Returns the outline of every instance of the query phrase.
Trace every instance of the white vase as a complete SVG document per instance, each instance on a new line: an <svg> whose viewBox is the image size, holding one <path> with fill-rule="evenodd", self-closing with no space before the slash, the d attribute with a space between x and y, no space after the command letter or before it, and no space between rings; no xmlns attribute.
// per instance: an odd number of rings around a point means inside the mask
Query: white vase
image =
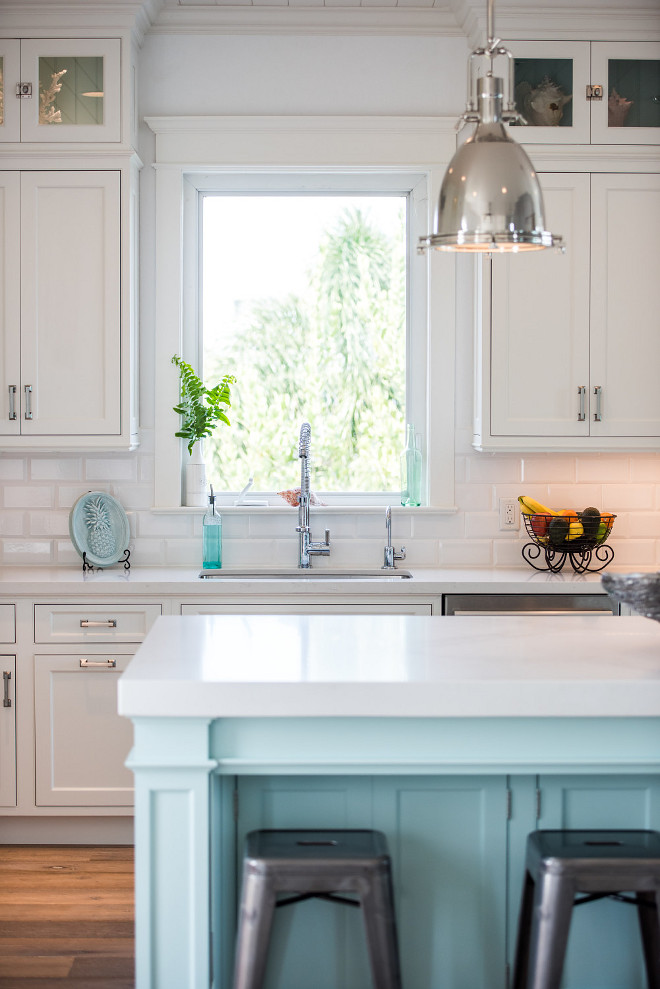
<svg viewBox="0 0 660 989"><path fill-rule="evenodd" d="M206 465L204 460L203 441L199 440L195 443L191 454L185 462L185 504L189 507L206 507L208 500L206 472Z"/></svg>

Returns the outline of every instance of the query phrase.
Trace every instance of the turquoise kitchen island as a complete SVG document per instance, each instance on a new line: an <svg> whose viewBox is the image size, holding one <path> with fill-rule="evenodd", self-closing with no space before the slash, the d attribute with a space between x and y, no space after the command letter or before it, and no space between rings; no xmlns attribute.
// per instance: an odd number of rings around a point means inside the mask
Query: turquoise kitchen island
<svg viewBox="0 0 660 989"><path fill-rule="evenodd" d="M223 616L159 617L119 682L119 711L134 722L134 746L129 761L135 783L137 989L230 989L238 875L243 834L256 827L376 827L386 832L392 856L404 989L505 989L513 950L526 835L536 827L660 828L660 626L643 618L521 617L444 618L411 616ZM370 983L358 912L314 901L278 913L269 962L268 989L366 989ZM565 982L568 989L643 989L645 983L634 910L603 900L580 909L573 924Z"/></svg>

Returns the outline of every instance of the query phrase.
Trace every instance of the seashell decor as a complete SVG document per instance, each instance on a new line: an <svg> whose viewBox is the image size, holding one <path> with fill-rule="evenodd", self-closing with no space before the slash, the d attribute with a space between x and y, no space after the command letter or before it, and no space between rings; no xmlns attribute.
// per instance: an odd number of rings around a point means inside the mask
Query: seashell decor
<svg viewBox="0 0 660 989"><path fill-rule="evenodd" d="M560 87L546 75L539 85L535 87L525 80L517 85L515 93L517 110L522 113L528 124L535 126L558 126L563 116L564 106L571 101L572 96L565 93Z"/></svg>
<svg viewBox="0 0 660 989"><path fill-rule="evenodd" d="M625 97L620 95L613 87L608 98L608 127L620 127L624 126L627 115L634 101L630 100Z"/></svg>

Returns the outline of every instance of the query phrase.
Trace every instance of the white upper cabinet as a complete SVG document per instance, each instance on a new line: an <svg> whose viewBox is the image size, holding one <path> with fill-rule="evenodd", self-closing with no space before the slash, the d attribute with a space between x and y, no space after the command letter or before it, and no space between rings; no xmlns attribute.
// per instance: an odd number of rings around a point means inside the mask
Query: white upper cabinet
<svg viewBox="0 0 660 989"><path fill-rule="evenodd" d="M131 334L130 317L122 320L122 173L118 170L0 172L0 267L3 290L0 294L0 431L6 447L51 447L54 436L62 447L124 447L133 443L129 395Z"/></svg>
<svg viewBox="0 0 660 989"><path fill-rule="evenodd" d="M73 144L105 142L112 143L121 141L121 43L119 39L94 39L0 40L0 64L3 95L0 128L0 140L7 142L64 143Z"/></svg>
<svg viewBox="0 0 660 989"><path fill-rule="evenodd" d="M528 121L527 126L514 129L519 140L527 144L544 144L647 145L660 143L660 42L537 42L515 41L508 43L514 56L516 106Z"/></svg>
<svg viewBox="0 0 660 989"><path fill-rule="evenodd" d="M660 306L660 174L624 175L592 175L591 324L591 433L592 437L660 437L660 388L658 382L660 363L660 334L658 327Z"/></svg>
<svg viewBox="0 0 660 989"><path fill-rule="evenodd" d="M660 174L554 173L540 175L550 228L560 230L569 244L565 255L549 252L495 257L482 263L483 289L477 344L475 446L481 450L579 450L656 449L660 441L660 389L657 382L660 354L657 314L660 310L660 279L657 272L660 253Z"/></svg>

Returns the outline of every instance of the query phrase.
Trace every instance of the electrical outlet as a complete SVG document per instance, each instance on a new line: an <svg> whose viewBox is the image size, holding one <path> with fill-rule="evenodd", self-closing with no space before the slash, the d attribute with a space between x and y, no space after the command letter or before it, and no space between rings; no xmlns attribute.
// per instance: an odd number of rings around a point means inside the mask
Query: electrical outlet
<svg viewBox="0 0 660 989"><path fill-rule="evenodd" d="M499 503L499 527L501 531L514 530L519 529L519 507L517 499L500 498Z"/></svg>

